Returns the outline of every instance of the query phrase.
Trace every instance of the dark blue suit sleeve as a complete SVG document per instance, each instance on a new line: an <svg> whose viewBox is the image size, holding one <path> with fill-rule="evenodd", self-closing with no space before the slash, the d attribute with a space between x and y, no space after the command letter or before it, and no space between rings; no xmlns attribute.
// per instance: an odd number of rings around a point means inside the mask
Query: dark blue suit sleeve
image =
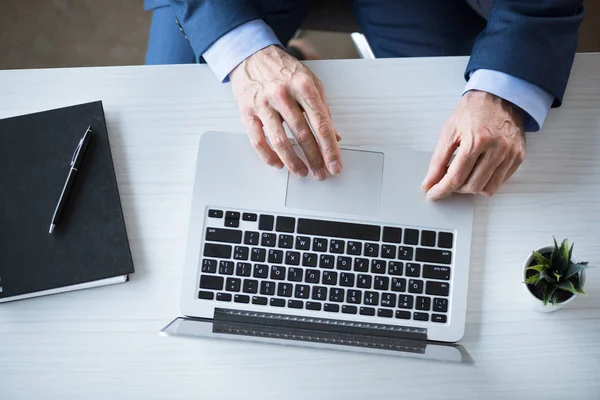
<svg viewBox="0 0 600 400"><path fill-rule="evenodd" d="M473 71L480 69L489 69L503 72L535 84L554 95L554 107L560 106L569 77L578 41L578 30L584 14L583 0L496 0L489 16L487 25L476 41L465 74L467 80Z"/></svg>
<svg viewBox="0 0 600 400"><path fill-rule="evenodd" d="M196 57L200 58L205 51L215 42L221 37L238 26L244 23L261 17L260 15L249 0L170 0L171 7L184 32L190 43Z"/></svg>

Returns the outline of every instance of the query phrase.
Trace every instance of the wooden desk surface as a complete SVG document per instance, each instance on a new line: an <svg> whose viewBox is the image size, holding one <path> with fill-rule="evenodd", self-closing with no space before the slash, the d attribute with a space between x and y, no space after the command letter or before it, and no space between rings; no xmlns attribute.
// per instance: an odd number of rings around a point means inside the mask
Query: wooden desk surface
<svg viewBox="0 0 600 400"><path fill-rule="evenodd" d="M600 399L600 54L577 55L563 107L551 111L542 132L527 135L527 160L510 182L492 199L477 197L466 332L461 344L469 351L475 365L455 365L393 357L225 342L158 337L157 331L178 314L178 299L198 138L204 130L243 131L229 87L218 84L210 71L201 65L0 71L0 118L101 99L104 103L118 180L136 271L128 283L0 305L0 399L261 399L351 399L378 398L515 399ZM324 82L336 125L346 143L381 144L433 151L439 129L461 94L466 57L429 59L324 61L310 64ZM577 254L599 267L588 272L586 287L589 297L579 298L557 313L542 314L529 310L521 278L522 264L532 249L550 243L552 236L574 240Z"/></svg>

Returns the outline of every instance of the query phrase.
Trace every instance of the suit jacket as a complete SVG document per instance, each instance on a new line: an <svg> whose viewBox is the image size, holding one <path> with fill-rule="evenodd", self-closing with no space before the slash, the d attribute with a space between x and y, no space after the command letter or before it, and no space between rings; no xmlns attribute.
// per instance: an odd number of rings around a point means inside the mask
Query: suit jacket
<svg viewBox="0 0 600 400"><path fill-rule="evenodd" d="M467 81L472 72L478 69L489 69L503 72L539 86L552 94L555 99L553 106L560 106L567 83L578 41L578 29L584 15L583 0L495 0L490 9L488 0L468 0L476 6L480 4L483 15L487 14L488 24L475 43L465 74ZM199 57L216 41L227 32L246 22L264 17L251 0L170 0L171 7L189 40L195 53Z"/></svg>

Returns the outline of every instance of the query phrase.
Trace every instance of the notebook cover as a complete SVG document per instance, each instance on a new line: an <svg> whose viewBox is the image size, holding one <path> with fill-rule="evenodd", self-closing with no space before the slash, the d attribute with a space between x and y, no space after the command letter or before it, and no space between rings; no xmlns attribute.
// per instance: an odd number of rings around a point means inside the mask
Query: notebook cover
<svg viewBox="0 0 600 400"><path fill-rule="evenodd" d="M133 273L134 269L117 185L102 103L102 101L84 104L0 120L0 299ZM49 226L69 170L73 153L88 126L92 127L92 135L61 218L53 233L49 234Z"/></svg>

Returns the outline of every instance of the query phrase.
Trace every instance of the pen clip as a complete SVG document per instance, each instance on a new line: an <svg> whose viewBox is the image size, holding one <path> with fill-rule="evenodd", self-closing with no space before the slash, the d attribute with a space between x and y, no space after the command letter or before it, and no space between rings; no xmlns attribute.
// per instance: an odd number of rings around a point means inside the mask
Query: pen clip
<svg viewBox="0 0 600 400"><path fill-rule="evenodd" d="M83 141L83 137L79 142L73 154L70 166L73 167L75 162L75 160L81 148Z"/></svg>

